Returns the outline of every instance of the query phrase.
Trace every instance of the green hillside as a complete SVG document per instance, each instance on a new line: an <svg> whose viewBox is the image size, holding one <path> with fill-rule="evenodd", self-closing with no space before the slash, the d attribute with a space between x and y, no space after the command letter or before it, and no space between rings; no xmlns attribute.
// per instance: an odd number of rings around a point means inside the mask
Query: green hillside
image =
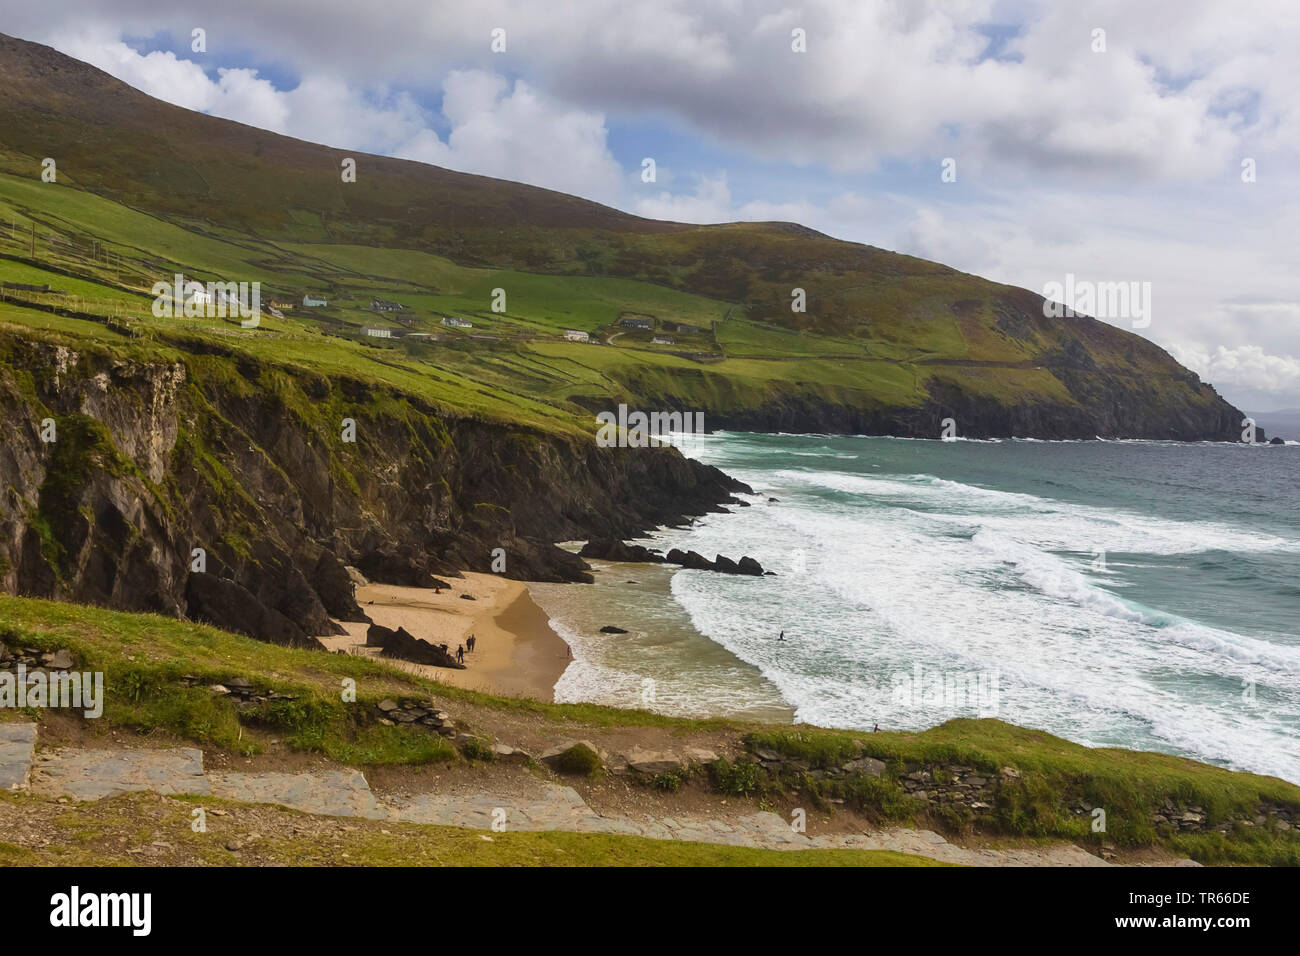
<svg viewBox="0 0 1300 956"><path fill-rule="evenodd" d="M487 412L504 403L530 421L583 427L591 409L619 400L704 411L710 427L937 435L944 416L970 436L1235 438L1241 415L1153 343L1094 319L1047 320L1039 296L918 259L827 237L791 223L746 223L700 226L650 221L563 194L400 160L330 149L167 105L46 47L0 36L0 282L51 286L50 294L6 292L0 318L25 325L32 305L114 319L155 340L218 335L252 349L323 367L339 362L435 379L427 386L444 400ZM148 290L177 272L202 281L260 281L264 301L300 303L252 333L200 320L155 320ZM358 160L357 182L342 182L339 165L346 155ZM400 334L381 340L361 335L361 326L379 325ZM40 181L45 156L57 161L57 181ZM565 330L587 332L595 344L565 342ZM327 298L326 308L300 307L307 293ZM376 298L404 306L400 313L374 311ZM791 309L796 288L806 297L806 311ZM472 328L445 326L444 316L462 317Z"/></svg>

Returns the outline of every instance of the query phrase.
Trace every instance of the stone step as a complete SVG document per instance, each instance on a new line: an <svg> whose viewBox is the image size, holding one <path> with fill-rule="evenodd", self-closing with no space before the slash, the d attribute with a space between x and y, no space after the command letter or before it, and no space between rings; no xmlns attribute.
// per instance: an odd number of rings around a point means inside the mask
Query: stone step
<svg viewBox="0 0 1300 956"><path fill-rule="evenodd" d="M582 832L606 832L593 829L601 819L571 787L549 787L540 798L525 800L514 797L498 797L490 795L469 796L428 793L407 797L393 803L394 819L404 822L488 829L500 819L508 830L536 831L561 829Z"/></svg>
<svg viewBox="0 0 1300 956"><path fill-rule="evenodd" d="M210 772L207 776L212 796L247 803L276 804L313 814L388 820L392 815L390 810L379 802L362 773L355 770L331 770L320 772L289 773L279 772Z"/></svg>
<svg viewBox="0 0 1300 956"><path fill-rule="evenodd" d="M149 791L169 795L208 795L211 789L203 771L202 751L192 748L113 750L94 750L67 748L41 753L36 759L31 778L31 792L54 796L67 796L79 800L96 800L124 792Z"/></svg>
<svg viewBox="0 0 1300 956"><path fill-rule="evenodd" d="M29 779L37 736L37 725L33 722L0 722L0 790L9 791L20 791L28 789Z"/></svg>

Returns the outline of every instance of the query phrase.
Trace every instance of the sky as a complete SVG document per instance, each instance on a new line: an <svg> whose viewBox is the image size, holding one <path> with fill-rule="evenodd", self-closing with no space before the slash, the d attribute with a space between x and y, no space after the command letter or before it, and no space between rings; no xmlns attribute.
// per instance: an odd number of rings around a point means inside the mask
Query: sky
<svg viewBox="0 0 1300 956"><path fill-rule="evenodd" d="M1042 293L1053 283L1149 282L1149 317L1106 319L1149 337L1249 412L1300 407L1300 8L1296 0L1093 0L1065 3L1018 0L475 0L471 2L320 0L172 0L163 12L155 0L0 0L0 31L53 46L168 102L330 146L395 156L557 189L650 217L700 223L745 220L793 220L833 236L921 257Z"/></svg>

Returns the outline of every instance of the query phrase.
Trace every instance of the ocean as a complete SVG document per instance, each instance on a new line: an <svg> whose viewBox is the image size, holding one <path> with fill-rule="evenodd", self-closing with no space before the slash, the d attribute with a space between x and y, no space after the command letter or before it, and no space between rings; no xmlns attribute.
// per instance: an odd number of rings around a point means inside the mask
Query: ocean
<svg viewBox="0 0 1300 956"><path fill-rule="evenodd" d="M776 575L754 578L652 565L597 565L596 586L534 586L535 595L574 650L575 660L556 686L557 699L596 701L690 715L719 714L869 730L922 729L958 716L990 716L1087 744L1159 751L1300 781L1300 447L1151 442L927 441L883 438L719 433L685 438L683 451L752 485L750 506L656 533L642 543L755 558ZM606 623L629 630L624 636L598 633Z"/></svg>

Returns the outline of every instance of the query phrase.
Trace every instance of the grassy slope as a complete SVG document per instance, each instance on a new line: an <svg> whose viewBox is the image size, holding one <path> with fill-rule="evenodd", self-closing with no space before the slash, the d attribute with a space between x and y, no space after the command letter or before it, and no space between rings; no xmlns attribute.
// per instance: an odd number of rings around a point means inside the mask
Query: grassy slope
<svg viewBox="0 0 1300 956"><path fill-rule="evenodd" d="M783 332L771 326L740 320L721 323L728 305L644 282L579 276L546 276L462 267L426 253L341 246L239 242L194 235L91 194L0 174L0 221L16 219L15 238L0 228L0 267L0 281L43 284L68 293L70 308L130 319L155 341L165 342L184 333L318 371L358 373L449 406L550 427L574 427L587 416L569 400L576 397L648 398L724 411L751 407L780 393L799 393L854 405L912 405L923 399L915 369L879 357L854 340ZM263 303L279 298L301 300L295 284L307 273L317 277L307 288L327 288L332 307L318 312L297 308L281 319L266 317L257 332L240 331L234 322L153 317L147 287L176 271L205 280L235 273L263 283ZM717 321L722 332L682 340L731 357L706 365L633 340L620 349L568 343L558 337L564 328L580 328L600 338L615 334L623 312L669 317L708 329ZM365 323L394 324L367 309L375 296L402 302L414 309L416 328L444 333L449 340L433 348L382 349L343 335L321 334L326 319L354 329ZM0 301L0 319L118 342L121 338L74 321L61 322ZM443 314L469 315L479 329L503 337L496 343L472 342L438 324ZM21 229L26 212L38 217L35 266L18 260L31 258L30 240ZM489 312L492 288L507 288L507 313ZM16 297L51 304L65 299L16 292ZM101 246L92 247L88 223ZM519 395L552 406L536 407Z"/></svg>
<svg viewBox="0 0 1300 956"><path fill-rule="evenodd" d="M994 812L994 833L1095 843L1102 838L1090 832L1091 818L1070 813L1066 803L1081 799L1108 810L1107 838L1125 847L1159 846L1209 862L1300 863L1300 832L1238 827L1229 833L1169 834L1154 830L1148 817L1166 801L1203 807L1209 824L1252 813L1262 801L1300 811L1300 788L1280 780L1220 769L1179 757L1114 749L1092 749L994 720L955 720L921 733L862 733L684 719L588 704L566 705L497 697L447 687L366 659L281 648L183 621L74 605L0 596L0 620L13 630L7 640L24 646L73 649L83 668L104 671L108 697L104 718L86 730L100 734L113 727L170 734L207 748L253 755L272 734L294 748L358 766L456 761L462 758L443 740L416 729L378 725L374 705L387 696L430 696L455 715L475 714L472 730L490 736L493 721L524 718L539 723L558 739L633 727L663 728L685 741L695 734L725 733L808 762L811 769L838 765L866 750L891 766L885 778L849 777L819 783L801 774L763 784L740 763L717 775L712 784L721 792L754 798L799 788L817 800L842 799L881 822L923 823L965 832L969 820L930 816L898 786L897 777L907 766L961 763L994 773L1008 765L1021 771L1020 785L1005 790ZM211 682L246 675L259 687L298 698L239 714L228 699L176 681L185 674ZM355 680L359 707L339 702L344 678Z"/></svg>
<svg viewBox="0 0 1300 956"><path fill-rule="evenodd" d="M1033 364L1072 344L1156 408L1223 409L1160 349L1135 335L1093 321L1044 321L1037 296L908 256L835 240L791 224L749 223L699 227L645 220L567 195L360 153L357 183L341 183L338 163L347 154L162 104L50 49L0 36L0 169L0 221L15 221L16 238L0 242L0 252L30 251L30 222L37 222L37 256L83 274L141 288L181 267L203 278L261 279L268 296L327 290L337 302L311 319L344 333L375 318L364 310L374 295L412 305L422 327L444 312L470 313L478 326L507 340L508 361L483 342L439 362L496 388L544 398L573 413L569 398L629 397L732 415L784 398L865 409L915 407L927 398L927 380L1010 405L1051 400L1068 408L1098 382L1070 386ZM662 351L634 333L619 336L617 361L596 350L565 353L559 366L533 360L533 350L569 326L605 335L623 311L702 326L704 333L685 337L676 350L727 357L719 364L664 365ZM506 315L490 314L487 296L498 286L509 294ZM45 155L59 161L58 185L36 180ZM808 293L807 312L792 313L789 296L796 286Z"/></svg>

